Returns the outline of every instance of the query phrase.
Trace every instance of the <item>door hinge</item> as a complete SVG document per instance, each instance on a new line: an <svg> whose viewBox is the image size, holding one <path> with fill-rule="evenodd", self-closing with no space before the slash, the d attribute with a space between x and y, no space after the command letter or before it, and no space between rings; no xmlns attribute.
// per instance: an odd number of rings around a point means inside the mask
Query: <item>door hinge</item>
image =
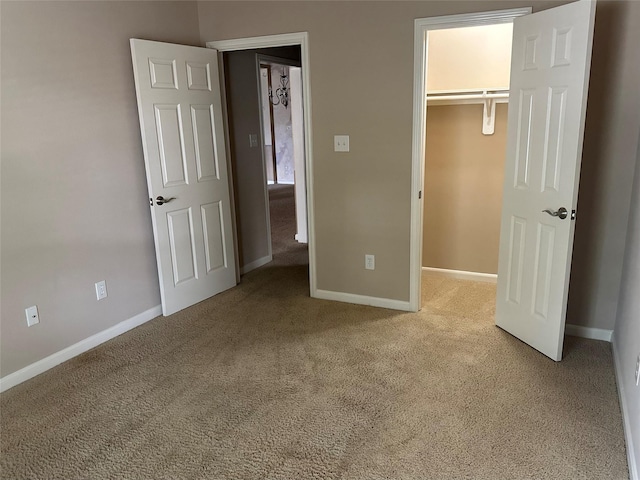
<svg viewBox="0 0 640 480"><path fill-rule="evenodd" d="M153 206L153 198L151 197L149 198L150 206Z"/></svg>
<svg viewBox="0 0 640 480"><path fill-rule="evenodd" d="M571 220L575 220L576 218L576 210L572 210L571 213L570 218Z"/></svg>
<svg viewBox="0 0 640 480"><path fill-rule="evenodd" d="M419 193L418 198L421 199L422 197L422 191L419 191Z"/></svg>

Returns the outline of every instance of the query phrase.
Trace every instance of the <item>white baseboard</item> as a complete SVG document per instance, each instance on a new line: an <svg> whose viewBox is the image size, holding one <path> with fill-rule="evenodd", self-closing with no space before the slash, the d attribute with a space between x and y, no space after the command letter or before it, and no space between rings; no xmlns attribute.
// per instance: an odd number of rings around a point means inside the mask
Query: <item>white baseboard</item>
<svg viewBox="0 0 640 480"><path fill-rule="evenodd" d="M79 342L25 367L0 379L0 392L3 392L56 366L93 348L105 342L141 325L153 319L162 314L162 307L158 305L127 320L121 322L103 331L89 337Z"/></svg>
<svg viewBox="0 0 640 480"><path fill-rule="evenodd" d="M565 327L565 334L589 339L600 340L610 342L612 342L613 330L602 329L598 328L586 327L578 325L566 324Z"/></svg>
<svg viewBox="0 0 640 480"><path fill-rule="evenodd" d="M310 295L315 298L355 304L372 306L397 310L406 311L413 311L409 302L390 299L339 292L323 290L317 290Z"/></svg>
<svg viewBox="0 0 640 480"><path fill-rule="evenodd" d="M243 275L268 263L273 260L273 255L267 255L241 267L240 270L240 274Z"/></svg>
<svg viewBox="0 0 640 480"><path fill-rule="evenodd" d="M635 458L635 453L631 427L631 420L625 394L624 386L622 381L623 373L619 356L617 350L615 339L612 346L614 362L614 367L622 416L626 447L629 470L630 480L640 480L639 474L640 464L640 459Z"/></svg>
<svg viewBox="0 0 640 480"><path fill-rule="evenodd" d="M308 242L307 235L305 234L296 233L294 237L297 242L300 243L304 244L308 244Z"/></svg>
<svg viewBox="0 0 640 480"><path fill-rule="evenodd" d="M447 269L431 267L422 267L423 272L435 274L457 279L477 281L491 283L497 283L497 274L493 274Z"/></svg>

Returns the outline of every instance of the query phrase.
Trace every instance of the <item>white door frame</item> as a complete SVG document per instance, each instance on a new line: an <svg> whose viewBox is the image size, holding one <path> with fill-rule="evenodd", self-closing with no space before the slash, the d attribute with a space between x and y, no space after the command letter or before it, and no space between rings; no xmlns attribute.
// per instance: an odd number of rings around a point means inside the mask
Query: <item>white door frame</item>
<svg viewBox="0 0 640 480"><path fill-rule="evenodd" d="M426 117L427 113L426 96L427 58L428 49L427 40L429 31L433 30L505 23L512 23L514 19L532 12L531 7L485 12L453 15L416 19L414 23L414 98L411 195L410 272L410 307L413 312L421 309L421 284L423 229L423 207L424 203L423 194L426 134Z"/></svg>
<svg viewBox="0 0 640 480"><path fill-rule="evenodd" d="M213 48L221 52L289 46L300 46L301 52L302 81L304 117L305 166L307 206L309 267L310 297L316 297L316 265L315 234L313 182L313 162L312 147L310 69L308 32L300 32L296 33L280 34L206 42L207 48ZM267 186L265 181L265 190Z"/></svg>

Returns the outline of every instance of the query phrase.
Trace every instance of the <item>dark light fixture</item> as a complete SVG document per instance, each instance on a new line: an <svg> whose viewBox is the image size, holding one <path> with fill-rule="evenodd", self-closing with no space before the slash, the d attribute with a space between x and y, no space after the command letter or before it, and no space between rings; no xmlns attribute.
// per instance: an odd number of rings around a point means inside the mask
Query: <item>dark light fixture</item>
<svg viewBox="0 0 640 480"><path fill-rule="evenodd" d="M274 95L272 87L269 88L269 98L271 103L275 106L281 104L286 108L288 108L289 100L289 79L283 68L282 74L281 72L280 77L280 86L276 90Z"/></svg>

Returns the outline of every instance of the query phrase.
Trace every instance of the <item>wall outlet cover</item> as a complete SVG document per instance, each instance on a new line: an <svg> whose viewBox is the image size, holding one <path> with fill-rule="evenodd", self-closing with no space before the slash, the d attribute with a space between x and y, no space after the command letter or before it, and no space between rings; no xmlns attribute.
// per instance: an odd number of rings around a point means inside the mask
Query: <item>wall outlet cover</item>
<svg viewBox="0 0 640 480"><path fill-rule="evenodd" d="M365 254L365 269L370 270L375 270L375 255L367 254Z"/></svg>
<svg viewBox="0 0 640 480"><path fill-rule="evenodd" d="M349 135L335 135L334 138L334 151L337 152L349 152Z"/></svg>
<svg viewBox="0 0 640 480"><path fill-rule="evenodd" d="M26 308L25 311L27 322L27 326L32 326L39 323L39 316L37 308L37 306L33 306Z"/></svg>
<svg viewBox="0 0 640 480"><path fill-rule="evenodd" d="M97 282L95 285L96 294L97 300L105 299L108 295L106 287L106 281L102 280L104 281Z"/></svg>

